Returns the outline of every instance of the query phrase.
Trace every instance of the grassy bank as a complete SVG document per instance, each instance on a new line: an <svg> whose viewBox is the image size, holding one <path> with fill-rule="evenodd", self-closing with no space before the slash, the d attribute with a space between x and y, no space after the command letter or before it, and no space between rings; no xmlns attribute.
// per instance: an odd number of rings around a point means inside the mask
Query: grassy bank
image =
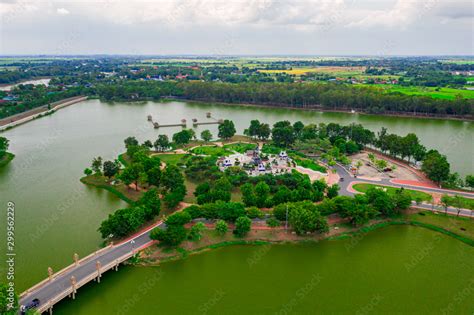
<svg viewBox="0 0 474 315"><path fill-rule="evenodd" d="M5 166L12 161L15 156L14 154L7 152L6 152L2 158L0 160L0 167L4 167Z"/></svg>
<svg viewBox="0 0 474 315"><path fill-rule="evenodd" d="M380 221L358 228L347 225L337 225L339 229L335 230L333 225L330 233L325 235L318 234L299 236L287 233L282 230L253 230L245 237L241 239L235 237L232 232L228 232L224 235L219 235L213 230L207 230L203 232L203 237L198 242L186 241L178 248L164 248L159 246L155 246L144 250L138 263L146 265L155 265L163 262L176 260L185 258L191 255L206 252L210 250L233 245L264 245L309 242L318 242L324 240L343 240L359 236L385 227L397 225L408 225L428 229L454 238L466 244L474 247L474 221L466 218L457 218L453 216L439 215L428 212L406 214L399 218L391 220Z"/></svg>
<svg viewBox="0 0 474 315"><path fill-rule="evenodd" d="M365 183L359 183L352 186L354 190L364 193L371 187L382 187L386 189L387 193L391 195L395 194L398 189L399 191L399 188L392 187L388 186L371 184ZM408 189L404 190L409 193L411 196L412 200L416 200L419 199L423 201L430 201L431 199L431 195L427 193L420 191Z"/></svg>
<svg viewBox="0 0 474 315"><path fill-rule="evenodd" d="M130 204L134 202L139 199L142 193L141 191L136 191L127 187L127 186L121 183L116 185L109 183L107 178L100 175L95 174L93 175L86 176L80 179L81 182L87 185L93 186L95 187L104 189L112 193L121 199Z"/></svg>

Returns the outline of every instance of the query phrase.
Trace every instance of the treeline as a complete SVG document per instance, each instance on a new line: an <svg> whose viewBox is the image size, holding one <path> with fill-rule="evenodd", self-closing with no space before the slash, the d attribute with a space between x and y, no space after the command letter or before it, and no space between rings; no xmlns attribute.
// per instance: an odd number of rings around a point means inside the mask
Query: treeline
<svg viewBox="0 0 474 315"><path fill-rule="evenodd" d="M157 99L167 96L174 96L192 100L198 100L215 102L259 104L299 108L320 108L334 110L353 110L375 114L398 113L416 115L451 116L468 117L474 115L474 100L459 98L452 100L444 100L423 96L405 95L398 92L388 93L379 89L367 87L355 87L350 85L326 83L237 83L205 82L136 82L122 82L117 84L103 85L98 86L96 90L97 95L108 100Z"/></svg>
<svg viewBox="0 0 474 315"><path fill-rule="evenodd" d="M0 119L27 111L32 109L68 98L81 95L85 93L83 88L80 87L70 88L66 90L54 91L50 88L46 88L42 85L35 86L31 85L23 85L15 89L15 94L19 97L17 101L8 102L8 103L0 107Z"/></svg>

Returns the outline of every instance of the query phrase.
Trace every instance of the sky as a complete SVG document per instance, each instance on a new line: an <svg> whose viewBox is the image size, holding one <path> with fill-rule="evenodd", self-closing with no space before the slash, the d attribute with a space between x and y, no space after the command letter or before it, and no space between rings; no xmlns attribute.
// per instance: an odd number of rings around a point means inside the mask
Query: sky
<svg viewBox="0 0 474 315"><path fill-rule="evenodd" d="M402 55L474 55L474 1L458 0L249 0L97 0L67 1L45 0L0 0L0 55L21 55L52 54L56 55L91 54L178 55L366 55L379 56Z"/></svg>

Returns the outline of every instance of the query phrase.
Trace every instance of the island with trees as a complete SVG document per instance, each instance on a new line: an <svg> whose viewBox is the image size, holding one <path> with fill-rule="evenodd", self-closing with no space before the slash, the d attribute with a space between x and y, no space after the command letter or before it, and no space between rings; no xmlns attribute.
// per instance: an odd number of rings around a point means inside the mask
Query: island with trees
<svg viewBox="0 0 474 315"><path fill-rule="evenodd" d="M0 167L6 166L15 156L13 153L8 152L9 144L9 140L5 137L0 137Z"/></svg>
<svg viewBox="0 0 474 315"><path fill-rule="evenodd" d="M451 173L447 158L435 150L427 150L413 133L402 137L390 133L384 128L376 134L360 125L355 124L344 126L334 123L315 125L298 122L280 121L271 126L257 120L252 120L242 136L237 135L232 120L224 120L218 129L217 140L209 130L201 131L200 140L193 129L183 129L171 137L161 134L156 139L140 142L133 136L124 139L125 152L115 160L105 161L100 157L94 158L81 181L110 191L129 203L129 207L117 210L101 223L99 230L105 241L120 240L159 220L164 221L165 227L156 227L149 236L161 244L154 250L148 250L141 254L142 262L152 263L178 257L180 253L162 249L183 247L190 252L197 252L220 243L225 244L317 240L344 235L392 224L413 224L449 233L444 227L432 226L413 215L421 211L410 208L415 204L436 204L459 209L474 209L473 200L456 194L447 194L437 201L433 193L415 188L402 188L375 182L356 183L347 188L339 177L341 170L362 178L374 175L403 181L413 171L434 184L457 189L472 187L472 175L468 175L464 181L455 173ZM468 234L458 238L470 244L474 243ZM352 189L360 194L348 194L340 189L342 184L344 189Z"/></svg>

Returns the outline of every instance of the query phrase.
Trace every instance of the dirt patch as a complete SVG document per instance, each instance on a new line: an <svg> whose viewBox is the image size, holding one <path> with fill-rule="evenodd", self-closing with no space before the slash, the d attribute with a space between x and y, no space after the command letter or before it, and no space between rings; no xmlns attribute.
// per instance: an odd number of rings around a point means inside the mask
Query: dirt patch
<svg viewBox="0 0 474 315"><path fill-rule="evenodd" d="M374 180L389 179L400 179L407 180L418 181L419 179L412 171L401 165L397 164L395 169L389 172L381 172L376 169L372 164L368 156L368 152L361 152L352 156L351 155L352 163L355 166L359 160L362 164L358 171L358 177ZM388 163L389 166L393 165L390 160L385 159ZM383 157L378 157L376 158L380 159Z"/></svg>

